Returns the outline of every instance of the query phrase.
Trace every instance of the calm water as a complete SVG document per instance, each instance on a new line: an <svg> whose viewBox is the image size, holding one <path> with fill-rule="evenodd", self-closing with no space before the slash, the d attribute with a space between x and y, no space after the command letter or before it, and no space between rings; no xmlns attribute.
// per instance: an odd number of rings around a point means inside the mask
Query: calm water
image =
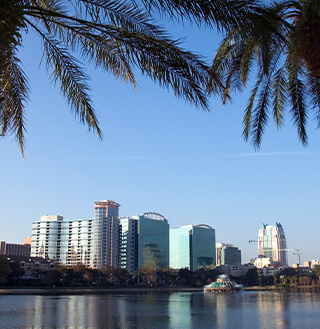
<svg viewBox="0 0 320 329"><path fill-rule="evenodd" d="M316 293L255 292L245 292L231 295L205 294L199 292L195 293L150 293L128 294L89 295L75 296L0 296L0 328L129 328L161 329L168 328L181 328L185 329L194 328L238 328L280 328L320 328L320 294Z"/></svg>

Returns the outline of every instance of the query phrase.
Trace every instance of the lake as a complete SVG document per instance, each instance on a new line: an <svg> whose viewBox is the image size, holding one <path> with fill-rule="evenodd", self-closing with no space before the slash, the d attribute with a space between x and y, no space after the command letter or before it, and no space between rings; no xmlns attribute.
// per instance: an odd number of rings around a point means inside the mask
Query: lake
<svg viewBox="0 0 320 329"><path fill-rule="evenodd" d="M184 329L199 328L217 328L221 329L228 328L261 328L265 329L276 328L280 329L287 328L320 328L320 294L309 292L289 292L268 291L264 292L243 292L236 294L204 294L200 292L178 292L172 293L148 292L121 294L117 293L97 295L47 296L21 295L0 295L0 328L120 328L131 329L135 328L148 329L180 328Z"/></svg>

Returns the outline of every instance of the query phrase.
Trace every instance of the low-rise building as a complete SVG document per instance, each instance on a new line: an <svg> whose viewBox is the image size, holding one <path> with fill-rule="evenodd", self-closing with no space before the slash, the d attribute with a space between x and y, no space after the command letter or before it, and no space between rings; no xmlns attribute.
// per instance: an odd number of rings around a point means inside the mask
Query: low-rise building
<svg viewBox="0 0 320 329"><path fill-rule="evenodd" d="M241 264L241 252L238 248L231 244L220 243L216 243L216 262L217 266L224 265L232 265Z"/></svg>
<svg viewBox="0 0 320 329"><path fill-rule="evenodd" d="M6 243L5 241L1 241L0 244L0 255L11 256L21 256L30 257L31 247L31 245L29 244L18 244Z"/></svg>
<svg viewBox="0 0 320 329"><path fill-rule="evenodd" d="M249 263L247 264L242 264L244 265L239 264L235 265L222 265L216 268L222 273L236 277L240 277L245 275L250 269L252 269L256 268L254 264Z"/></svg>

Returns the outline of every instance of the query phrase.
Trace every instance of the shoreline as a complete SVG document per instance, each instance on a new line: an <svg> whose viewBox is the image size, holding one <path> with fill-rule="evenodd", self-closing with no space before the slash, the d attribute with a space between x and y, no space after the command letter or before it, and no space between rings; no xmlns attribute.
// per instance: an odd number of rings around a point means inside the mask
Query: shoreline
<svg viewBox="0 0 320 329"><path fill-rule="evenodd" d="M203 291L203 287L180 287L166 287L162 288L150 287L140 287L102 288L78 288L80 287L72 288L71 287L65 288L58 287L54 288L49 288L5 288L4 289L0 288L0 295L76 295L97 294L124 293L128 294L142 292L140 293L151 292L196 292Z"/></svg>
<svg viewBox="0 0 320 329"><path fill-rule="evenodd" d="M203 292L205 287L125 287L103 288L96 288L88 287L84 288L74 287L75 288L69 287L64 288L62 287L42 287L27 287L23 288L0 288L0 296L3 295L86 295L103 294L118 293L123 294L138 293L161 292L159 293L182 292ZM295 288L289 288L272 286L260 287L262 286L244 287L243 291L297 291L295 292L317 289L320 293L320 287L317 285L313 286L302 286Z"/></svg>

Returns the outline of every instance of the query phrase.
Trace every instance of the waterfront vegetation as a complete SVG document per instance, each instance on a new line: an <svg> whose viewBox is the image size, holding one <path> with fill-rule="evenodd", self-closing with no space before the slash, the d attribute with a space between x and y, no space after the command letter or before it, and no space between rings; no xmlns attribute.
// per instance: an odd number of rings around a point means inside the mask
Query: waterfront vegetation
<svg viewBox="0 0 320 329"><path fill-rule="evenodd" d="M202 268L196 271L191 271L185 268L179 270L173 269L157 269L151 265L147 265L141 266L132 276L124 269L120 269L109 267L102 269L94 269L86 267L82 265L72 266L57 266L49 271L45 271L40 268L34 268L32 277L25 277L24 272L16 262L7 263L0 256L0 285L8 287L20 287L24 286L39 287L93 287L97 288L102 287L108 288L125 287L154 287L158 288L165 287L202 287L216 280L221 273L217 268ZM312 270L308 271L291 268L286 268L273 275L263 275L261 270L257 269L251 269L242 277L231 277L231 279L247 287L254 286L275 286L280 288L319 285L320 268L316 268Z"/></svg>

